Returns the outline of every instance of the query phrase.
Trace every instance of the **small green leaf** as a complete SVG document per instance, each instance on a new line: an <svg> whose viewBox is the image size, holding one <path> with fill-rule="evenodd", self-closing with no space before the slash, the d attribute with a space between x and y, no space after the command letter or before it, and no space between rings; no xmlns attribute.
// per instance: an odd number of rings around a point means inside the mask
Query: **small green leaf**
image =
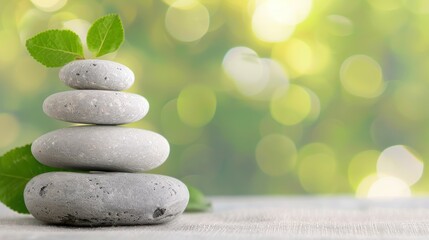
<svg viewBox="0 0 429 240"><path fill-rule="evenodd" d="M120 19L117 14L110 14L99 19L94 22L90 28L87 35L87 39L86 39L88 47L95 55L97 57L116 51L122 43L124 39L124 32L122 24Z"/></svg>
<svg viewBox="0 0 429 240"><path fill-rule="evenodd" d="M44 65L48 67L61 67L67 63L79 58L83 58L83 51L82 44L78 35L70 30L49 30L44 32L40 33L26 41L26 46L32 57Z"/></svg>
<svg viewBox="0 0 429 240"><path fill-rule="evenodd" d="M8 152L4 155L0 157L0 201L13 210L22 213L29 213L25 205L23 195L24 189L29 180L35 176L46 172L57 171L62 171L61 169L57 169L45 166L39 163L33 156L31 152L31 145L25 145L25 146L16 148Z"/></svg>
<svg viewBox="0 0 429 240"><path fill-rule="evenodd" d="M203 193L197 189L188 185L188 189L190 194L189 202L185 211L188 212L201 212L209 210L211 207L211 201L207 200Z"/></svg>

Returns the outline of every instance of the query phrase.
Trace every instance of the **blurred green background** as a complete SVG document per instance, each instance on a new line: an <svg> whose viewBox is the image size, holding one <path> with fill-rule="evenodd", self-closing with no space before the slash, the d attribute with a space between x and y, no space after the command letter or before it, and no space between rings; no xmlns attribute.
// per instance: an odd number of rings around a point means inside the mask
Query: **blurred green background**
<svg viewBox="0 0 429 240"><path fill-rule="evenodd" d="M75 30L84 40L90 24L96 19L108 13L119 13L124 24L126 40L119 50L102 58L120 62L130 67L136 75L136 82L129 91L144 95L150 103L151 108L147 118L128 126L153 130L164 135L171 143L171 154L166 163L153 172L175 176L211 195L242 194L352 194L361 197L414 196L429 193L429 172L423 167L429 156L429 53L429 0L187 0L101 1L73 0L0 0L0 155L12 148L29 143L44 133L71 125L46 117L41 108L44 99L55 92L70 90L58 80L58 68L48 69L31 58L24 47L26 39L45 29L62 28Z"/></svg>

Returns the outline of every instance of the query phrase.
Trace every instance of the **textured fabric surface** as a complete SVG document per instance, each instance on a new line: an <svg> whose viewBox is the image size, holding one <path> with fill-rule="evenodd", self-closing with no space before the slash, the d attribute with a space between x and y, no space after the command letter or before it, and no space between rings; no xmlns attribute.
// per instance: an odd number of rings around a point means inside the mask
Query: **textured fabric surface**
<svg viewBox="0 0 429 240"><path fill-rule="evenodd" d="M349 239L429 239L429 199L424 198L402 199L386 201L373 201L343 197L218 197L213 199L213 211L205 213L184 214L176 220L168 224L151 226L85 228L77 228L46 225L27 215L21 215L14 213L2 206L0 208L0 240L15 239L94 239L196 239Z"/></svg>

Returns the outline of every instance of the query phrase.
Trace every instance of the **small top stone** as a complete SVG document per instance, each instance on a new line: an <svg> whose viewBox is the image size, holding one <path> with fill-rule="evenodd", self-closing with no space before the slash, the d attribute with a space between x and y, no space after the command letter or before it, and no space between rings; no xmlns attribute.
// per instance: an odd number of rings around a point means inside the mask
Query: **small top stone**
<svg viewBox="0 0 429 240"><path fill-rule="evenodd" d="M60 70L59 77L65 84L73 88L78 89L106 90L121 91L130 88L134 82L134 73L127 67L119 63L105 60L97 60L89 59L87 60L77 60L69 63Z"/></svg>

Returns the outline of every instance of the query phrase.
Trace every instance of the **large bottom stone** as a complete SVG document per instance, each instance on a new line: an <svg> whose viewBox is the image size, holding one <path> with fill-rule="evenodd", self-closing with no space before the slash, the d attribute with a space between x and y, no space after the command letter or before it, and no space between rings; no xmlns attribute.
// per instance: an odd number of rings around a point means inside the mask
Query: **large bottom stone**
<svg viewBox="0 0 429 240"><path fill-rule="evenodd" d="M24 193L25 203L30 213L36 218L47 223L80 226L138 225L145 224L158 224L172 220L183 212L187 205L189 198L188 188L180 181L174 178L160 175L139 173L89 173L51 172L39 175L33 178L27 185Z"/></svg>

